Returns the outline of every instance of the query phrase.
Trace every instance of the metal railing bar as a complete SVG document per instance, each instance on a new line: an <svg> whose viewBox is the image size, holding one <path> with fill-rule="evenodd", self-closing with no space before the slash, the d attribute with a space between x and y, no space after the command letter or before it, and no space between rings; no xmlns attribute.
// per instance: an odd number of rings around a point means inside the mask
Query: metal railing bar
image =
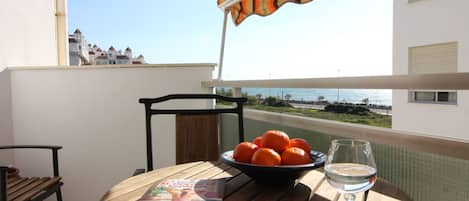
<svg viewBox="0 0 469 201"><path fill-rule="evenodd" d="M202 87L236 87L247 88L251 87L260 88L331 88L354 89L421 89L444 90L469 90L469 73L464 72L462 73L449 73L427 74L398 75L380 76L345 77L323 78L282 79L264 80L234 80L230 81L218 80L206 81L202 82Z"/></svg>

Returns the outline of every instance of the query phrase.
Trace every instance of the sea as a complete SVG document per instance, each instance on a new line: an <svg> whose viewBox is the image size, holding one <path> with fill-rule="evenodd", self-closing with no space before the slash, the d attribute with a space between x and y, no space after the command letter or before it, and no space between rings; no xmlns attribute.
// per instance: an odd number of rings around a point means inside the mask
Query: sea
<svg viewBox="0 0 469 201"><path fill-rule="evenodd" d="M313 101L317 101L319 96L323 96L325 101L326 100L330 102L340 101L338 102L357 103L362 103L364 98L368 98L369 104L373 104L391 106L392 104L392 90L376 90L354 89L326 89L294 88L243 88L242 91L244 93L248 93L248 95L254 96L257 94L262 94L262 97L266 97L270 96L277 97L284 97L288 94L292 95L291 96L290 100Z"/></svg>

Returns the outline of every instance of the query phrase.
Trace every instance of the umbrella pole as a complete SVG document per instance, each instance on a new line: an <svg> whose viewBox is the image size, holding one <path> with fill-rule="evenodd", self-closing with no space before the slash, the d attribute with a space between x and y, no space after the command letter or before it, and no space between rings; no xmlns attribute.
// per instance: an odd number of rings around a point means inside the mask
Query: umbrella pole
<svg viewBox="0 0 469 201"><path fill-rule="evenodd" d="M219 62L218 66L219 66L218 76L218 80L221 80L223 64L224 54L225 44L227 20L228 15L229 11L230 10L226 9L224 11L224 17L223 26L221 42L220 53Z"/></svg>

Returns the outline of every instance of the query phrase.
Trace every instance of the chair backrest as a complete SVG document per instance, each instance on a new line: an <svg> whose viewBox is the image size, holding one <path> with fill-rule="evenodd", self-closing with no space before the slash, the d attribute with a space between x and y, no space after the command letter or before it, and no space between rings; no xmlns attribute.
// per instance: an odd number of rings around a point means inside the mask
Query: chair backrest
<svg viewBox="0 0 469 201"><path fill-rule="evenodd" d="M244 140L243 108L243 104L247 101L247 98L241 97L239 98L227 97L214 94L174 94L155 98L143 98L139 99L139 103L145 104L146 130L146 139L147 161L147 171L153 170L153 162L152 139L152 134L151 119L153 115L174 114L182 119L188 115L216 115L224 113L228 113L237 114L238 118L238 134L239 142L243 142ZM171 100L180 100L183 99L198 99L221 100L227 102L236 103L236 107L232 108L199 109L152 109L152 104L159 103ZM206 118L210 120L209 116Z"/></svg>

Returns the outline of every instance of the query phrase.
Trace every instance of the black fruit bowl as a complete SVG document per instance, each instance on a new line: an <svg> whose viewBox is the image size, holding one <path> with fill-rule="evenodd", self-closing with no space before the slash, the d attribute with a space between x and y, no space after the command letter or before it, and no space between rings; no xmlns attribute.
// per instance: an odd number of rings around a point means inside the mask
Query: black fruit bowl
<svg viewBox="0 0 469 201"><path fill-rule="evenodd" d="M221 154L221 160L225 163L239 170L245 174L249 176L258 182L262 183L271 184L277 184L292 183L296 180L302 177L306 174L311 170L318 168L323 167L327 156L323 153L316 151L311 151L311 157L314 162L302 165L291 165L269 166L264 166L246 163L238 162L233 159L233 151L227 151Z"/></svg>

